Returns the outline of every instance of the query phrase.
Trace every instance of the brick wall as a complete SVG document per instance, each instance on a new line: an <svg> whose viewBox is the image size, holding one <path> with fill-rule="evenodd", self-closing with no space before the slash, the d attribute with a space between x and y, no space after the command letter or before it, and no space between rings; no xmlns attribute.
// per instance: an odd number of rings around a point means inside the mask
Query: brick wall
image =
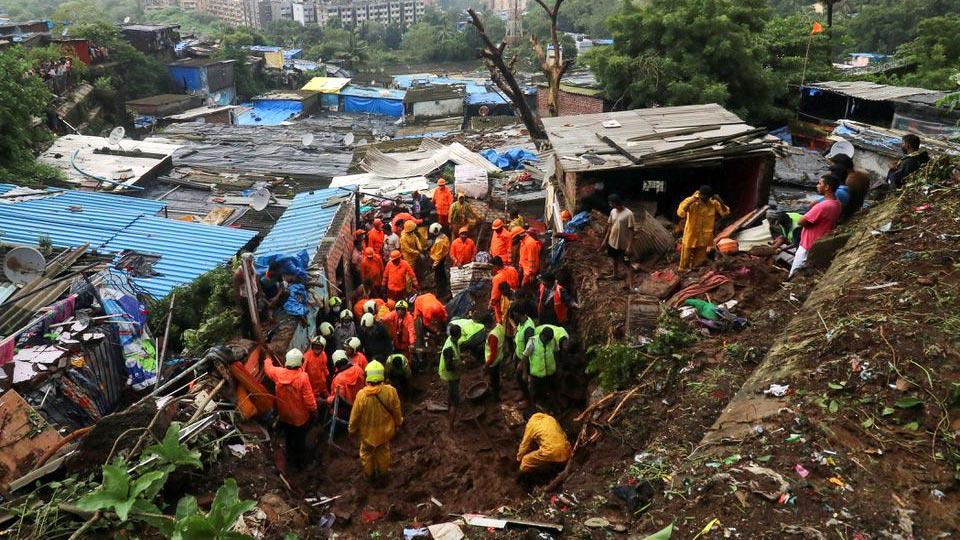
<svg viewBox="0 0 960 540"><path fill-rule="evenodd" d="M341 205L331 225L330 231L320 244L317 255L314 259L314 264L323 266L327 279L332 283L346 291L351 291L357 285L352 283L351 274L351 254L353 246L353 234L355 230L354 217L354 205L351 200ZM337 267L343 261L344 276L342 282L338 284L337 273ZM332 294L338 294L334 290Z"/></svg>
<svg viewBox="0 0 960 540"><path fill-rule="evenodd" d="M586 96L567 92L561 90L558 96L558 116L600 113L604 112L604 103L602 98ZM549 112L547 102L547 97L548 91L546 87L540 87L537 93L537 105L538 113L542 116L549 116Z"/></svg>

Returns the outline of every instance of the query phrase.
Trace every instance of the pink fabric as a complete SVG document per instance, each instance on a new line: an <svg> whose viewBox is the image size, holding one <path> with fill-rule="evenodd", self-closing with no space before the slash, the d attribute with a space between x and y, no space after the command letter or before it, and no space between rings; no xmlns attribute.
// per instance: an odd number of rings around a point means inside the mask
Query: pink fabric
<svg viewBox="0 0 960 540"><path fill-rule="evenodd" d="M1 366L13 360L15 349L15 340L13 336L10 336L0 342L0 366Z"/></svg>
<svg viewBox="0 0 960 540"><path fill-rule="evenodd" d="M724 275L713 271L709 271L700 278L697 282L685 287L668 300L668 305L677 308L684 303L686 299L691 298L710 291L726 283L731 282L731 279Z"/></svg>
<svg viewBox="0 0 960 540"><path fill-rule="evenodd" d="M828 233L835 227L841 214L842 208L841 203L837 200L825 200L815 204L803 217L811 225L802 227L801 234L800 245L806 249L809 250L815 242Z"/></svg>

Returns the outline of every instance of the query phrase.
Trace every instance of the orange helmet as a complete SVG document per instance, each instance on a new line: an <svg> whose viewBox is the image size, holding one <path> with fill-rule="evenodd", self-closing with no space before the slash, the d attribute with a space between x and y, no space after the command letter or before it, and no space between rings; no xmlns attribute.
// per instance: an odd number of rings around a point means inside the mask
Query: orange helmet
<svg viewBox="0 0 960 540"><path fill-rule="evenodd" d="M492 225L492 229L496 230L502 228L504 225L503 220L499 218L498 218L493 221Z"/></svg>
<svg viewBox="0 0 960 540"><path fill-rule="evenodd" d="M444 186L446 185L446 181L444 178L440 178L437 183L438 186Z"/></svg>
<svg viewBox="0 0 960 540"><path fill-rule="evenodd" d="M572 215L570 211L566 209L565 209L561 212L560 216L562 220L566 221L571 219Z"/></svg>
<svg viewBox="0 0 960 540"><path fill-rule="evenodd" d="M511 237L515 237L519 235L524 233L526 231L520 226L514 226L510 231L510 235Z"/></svg>
<svg viewBox="0 0 960 540"><path fill-rule="evenodd" d="M401 252L398 250L393 250L390 254L390 259L392 260L396 260L401 258Z"/></svg>
<svg viewBox="0 0 960 540"><path fill-rule="evenodd" d="M369 247L366 247L364 251L364 255L368 258L372 258L375 254L373 248Z"/></svg>
<svg viewBox="0 0 960 540"><path fill-rule="evenodd" d="M733 254L739 252L739 246L737 241L733 239L729 238L725 238L717 241L717 247L720 252L726 254Z"/></svg>

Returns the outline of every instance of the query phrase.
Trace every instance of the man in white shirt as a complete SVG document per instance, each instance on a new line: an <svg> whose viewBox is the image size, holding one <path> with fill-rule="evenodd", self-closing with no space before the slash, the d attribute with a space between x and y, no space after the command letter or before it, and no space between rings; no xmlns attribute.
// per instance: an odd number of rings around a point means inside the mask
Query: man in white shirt
<svg viewBox="0 0 960 540"><path fill-rule="evenodd" d="M612 193L608 198L608 202L612 208L609 218L606 232L604 238L607 253L613 262L613 279L620 279L619 265L622 258L627 265L627 279L629 284L631 277L628 255L632 244L636 223L633 212L625 207L620 196Z"/></svg>

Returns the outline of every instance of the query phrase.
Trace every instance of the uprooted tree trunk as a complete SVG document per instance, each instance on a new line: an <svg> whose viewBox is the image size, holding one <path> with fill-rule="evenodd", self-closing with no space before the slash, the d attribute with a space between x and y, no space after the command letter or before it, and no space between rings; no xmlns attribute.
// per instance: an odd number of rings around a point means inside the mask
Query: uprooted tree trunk
<svg viewBox="0 0 960 540"><path fill-rule="evenodd" d="M548 55L538 37L534 35L530 35L530 41L539 61L540 67L548 82L548 109L551 117L558 117L558 99L561 79L568 69L575 62L571 59L564 59L558 33L557 22L560 8L563 0L555 0L553 8L549 7L544 0L536 0L537 4L545 11L550 20L550 41L553 48L553 59Z"/></svg>
<svg viewBox="0 0 960 540"><path fill-rule="evenodd" d="M507 43L503 41L495 46L487 34L481 18L474 9L470 8L468 12L471 18L471 23L477 30L484 44L484 48L479 51L479 55L484 61L495 84L513 104L520 116L530 135L538 143L546 139L546 133L538 115L530 107L524 99L522 90L513 72L517 59L516 55L508 62L504 59L504 54Z"/></svg>

